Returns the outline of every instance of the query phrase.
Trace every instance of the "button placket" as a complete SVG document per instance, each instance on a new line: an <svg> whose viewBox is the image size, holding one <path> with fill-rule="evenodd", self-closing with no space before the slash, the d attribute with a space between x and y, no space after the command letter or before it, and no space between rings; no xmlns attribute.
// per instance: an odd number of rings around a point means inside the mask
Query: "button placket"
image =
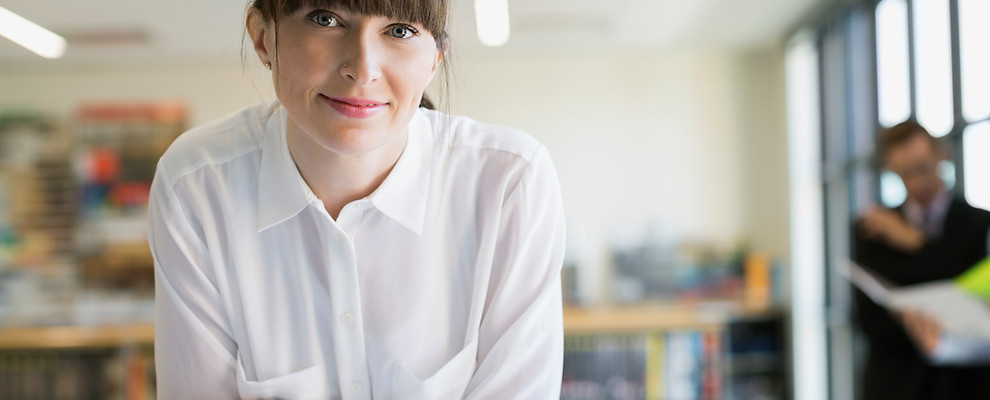
<svg viewBox="0 0 990 400"><path fill-rule="evenodd" d="M349 399L368 399L367 392L362 389L368 386L369 378L365 348L364 335L361 319L360 296L357 265L351 240L345 229L353 215L353 210L344 209L335 222L328 218L326 224L321 224L324 240L330 287L331 310L338 318L333 327L333 338L339 382L350 382L351 395ZM356 382L358 390L354 390Z"/></svg>
<svg viewBox="0 0 990 400"><path fill-rule="evenodd" d="M365 212L369 207L370 201L366 199L363 199L346 204L339 214L336 222L341 231L343 231L348 237L353 238L355 234L359 223Z"/></svg>

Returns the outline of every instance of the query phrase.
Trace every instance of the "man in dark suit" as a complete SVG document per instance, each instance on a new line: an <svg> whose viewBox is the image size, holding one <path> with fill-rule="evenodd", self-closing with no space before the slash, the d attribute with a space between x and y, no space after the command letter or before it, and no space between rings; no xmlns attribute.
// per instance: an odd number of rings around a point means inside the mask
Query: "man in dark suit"
<svg viewBox="0 0 990 400"><path fill-rule="evenodd" d="M885 167L901 177L907 190L907 201L896 209L873 208L862 214L855 227L855 260L898 286L954 278L987 256L990 227L990 212L972 207L961 198L954 198L946 189L938 173L939 163L945 159L945 153L940 144L918 123L907 121L882 132L880 149ZM903 318L874 303L860 291L856 292L856 321L869 343L862 381L862 400L887 399L990 399L990 367L938 367L930 364L905 329Z"/></svg>

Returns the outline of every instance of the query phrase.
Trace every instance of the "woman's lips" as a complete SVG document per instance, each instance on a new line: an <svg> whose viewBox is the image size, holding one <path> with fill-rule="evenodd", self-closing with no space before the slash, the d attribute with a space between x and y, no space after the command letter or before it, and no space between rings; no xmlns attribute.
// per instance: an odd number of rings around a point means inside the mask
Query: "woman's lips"
<svg viewBox="0 0 990 400"><path fill-rule="evenodd" d="M320 94L321 99L337 112L349 118L362 119L371 117L384 110L389 104L372 100L364 99L337 97L331 97Z"/></svg>

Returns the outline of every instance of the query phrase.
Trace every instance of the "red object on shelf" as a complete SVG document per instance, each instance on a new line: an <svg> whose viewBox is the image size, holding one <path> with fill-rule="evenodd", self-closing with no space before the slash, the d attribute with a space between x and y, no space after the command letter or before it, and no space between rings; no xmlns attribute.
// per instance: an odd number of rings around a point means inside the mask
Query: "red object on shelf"
<svg viewBox="0 0 990 400"><path fill-rule="evenodd" d="M702 381L702 399L716 399L721 397L723 390L721 378L722 374L720 370L722 363L721 355L723 351L720 334L717 332L710 331L703 333L703 355L706 367L703 374Z"/></svg>
<svg viewBox="0 0 990 400"><path fill-rule="evenodd" d="M150 184L145 182L121 182L114 186L110 194L111 203L124 207L141 207L147 204L150 194Z"/></svg>
<svg viewBox="0 0 990 400"><path fill-rule="evenodd" d="M148 398L148 369L146 357L142 354L136 352L129 354L126 358L126 369L127 379L125 383L126 392L124 397L128 400L144 400Z"/></svg>
<svg viewBox="0 0 990 400"><path fill-rule="evenodd" d="M98 183L110 183L116 180L120 176L121 165L118 152L111 149L94 149L87 155L85 164L86 166L86 180Z"/></svg>

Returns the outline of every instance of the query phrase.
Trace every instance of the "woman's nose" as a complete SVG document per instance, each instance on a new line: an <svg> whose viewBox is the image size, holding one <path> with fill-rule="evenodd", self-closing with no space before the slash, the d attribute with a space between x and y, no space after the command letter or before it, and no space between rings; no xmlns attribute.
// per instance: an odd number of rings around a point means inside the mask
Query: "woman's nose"
<svg viewBox="0 0 990 400"><path fill-rule="evenodd" d="M347 80L359 85L364 85L372 83L378 80L381 75L380 55L381 51L375 44L373 39L366 37L368 35L357 33L353 37L348 39L351 43L348 44L347 49L340 65L340 72L342 77Z"/></svg>

